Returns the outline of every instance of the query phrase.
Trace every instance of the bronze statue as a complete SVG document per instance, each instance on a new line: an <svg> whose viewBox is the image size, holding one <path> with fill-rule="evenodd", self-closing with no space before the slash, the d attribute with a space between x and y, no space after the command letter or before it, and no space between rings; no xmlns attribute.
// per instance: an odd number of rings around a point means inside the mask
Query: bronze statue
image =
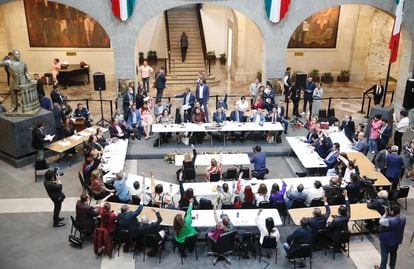
<svg viewBox="0 0 414 269"><path fill-rule="evenodd" d="M40 105L38 99L36 88L36 83L31 80L26 63L20 60L20 52L17 50L12 50L12 58L4 61L0 61L0 67L7 66L11 76L10 91L12 105L11 109L7 112L11 115L23 115L35 115L40 109ZM22 108L21 114L18 110L19 105L18 100L18 94L21 94Z"/></svg>

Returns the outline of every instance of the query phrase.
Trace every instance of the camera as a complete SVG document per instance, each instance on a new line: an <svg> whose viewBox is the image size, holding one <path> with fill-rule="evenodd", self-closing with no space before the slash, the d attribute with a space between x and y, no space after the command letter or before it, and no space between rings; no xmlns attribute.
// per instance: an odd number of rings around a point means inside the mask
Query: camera
<svg viewBox="0 0 414 269"><path fill-rule="evenodd" d="M63 176L64 175L64 171L59 169L59 167L55 167L54 170L55 175L58 176Z"/></svg>

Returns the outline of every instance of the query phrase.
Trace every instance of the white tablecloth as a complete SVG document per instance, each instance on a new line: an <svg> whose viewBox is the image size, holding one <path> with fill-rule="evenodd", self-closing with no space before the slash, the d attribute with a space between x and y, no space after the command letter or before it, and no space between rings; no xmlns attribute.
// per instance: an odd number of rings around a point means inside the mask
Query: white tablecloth
<svg viewBox="0 0 414 269"><path fill-rule="evenodd" d="M340 145L340 152L346 152L344 153L353 152L358 152L351 148L352 144L351 142L346 136L343 132L337 130L336 128L334 129L331 128L327 133L333 143L339 143Z"/></svg>
<svg viewBox="0 0 414 269"><path fill-rule="evenodd" d="M196 160L195 161L195 165L198 166L210 166L211 162L211 159L214 158L223 165L248 165L250 164L250 160L248 154L244 153L232 154L225 153L227 154L197 154ZM184 160L184 155L175 155L175 165L178 166L182 166L183 158Z"/></svg>
<svg viewBox="0 0 414 269"><path fill-rule="evenodd" d="M220 217L223 214L228 215L232 224L236 227L252 227L257 226L255 220L259 209L231 209L227 210L217 210L216 213L220 219ZM192 225L194 227L213 227L216 225L213 210L193 210L192 214L193 218ZM283 224L282 223L278 211L275 209L263 209L261 215L266 218L268 217L272 217L274 221L275 226L279 226Z"/></svg>
<svg viewBox="0 0 414 269"><path fill-rule="evenodd" d="M126 139L124 140L118 140L117 142L113 143L110 144L105 147L104 152L102 158L105 161L102 165L102 169L105 171L109 171L109 173L116 173L124 169L125 160L128 144L128 140Z"/></svg>
<svg viewBox="0 0 414 269"><path fill-rule="evenodd" d="M218 128L215 127L215 123L207 123L197 124L193 123L175 124L152 124L152 131L155 133L178 132L214 132L243 131L282 131L284 130L281 124L278 122L274 124L269 122L265 122L262 126L257 123L252 122L240 123L232 122L228 121ZM208 128L213 126L214 128Z"/></svg>
<svg viewBox="0 0 414 269"><path fill-rule="evenodd" d="M312 147L308 144L302 141L306 138L304 137L286 137L287 140L290 146L304 167L308 169L311 168L323 168L327 166L325 165L324 161Z"/></svg>

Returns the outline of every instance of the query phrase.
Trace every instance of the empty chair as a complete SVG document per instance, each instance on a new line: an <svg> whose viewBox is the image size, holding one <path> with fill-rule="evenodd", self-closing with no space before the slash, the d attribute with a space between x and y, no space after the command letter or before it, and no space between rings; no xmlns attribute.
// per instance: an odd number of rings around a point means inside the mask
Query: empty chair
<svg viewBox="0 0 414 269"><path fill-rule="evenodd" d="M318 117L319 121L326 121L327 117L327 111L325 109L321 109L320 108Z"/></svg>
<svg viewBox="0 0 414 269"><path fill-rule="evenodd" d="M279 215L283 217L283 222L285 227L286 222L286 218L288 215L287 208L285 202L281 201L277 201L275 205L275 207L278 211Z"/></svg>
<svg viewBox="0 0 414 269"><path fill-rule="evenodd" d="M239 261L241 257L241 256L248 257L249 252L253 252L255 258L256 260L257 246L256 237L255 233L251 232L246 232L240 237L239 238Z"/></svg>
<svg viewBox="0 0 414 269"><path fill-rule="evenodd" d="M259 244L259 262L260 264L261 260L263 249L270 249L275 251L275 265L277 262L277 242L276 237L272 236L265 236L263 239L263 240L262 244Z"/></svg>
<svg viewBox="0 0 414 269"><path fill-rule="evenodd" d="M82 194L86 194L87 192L87 190L86 185L84 180L83 175L79 170L78 172L78 177L80 181L82 188Z"/></svg>
<svg viewBox="0 0 414 269"><path fill-rule="evenodd" d="M226 172L223 174L223 178L226 179L236 179L238 178L237 169L235 168L228 168Z"/></svg>
<svg viewBox="0 0 414 269"><path fill-rule="evenodd" d="M310 207L315 207L324 206L324 202L320 199L318 198L316 198L312 200L310 204Z"/></svg>
<svg viewBox="0 0 414 269"><path fill-rule="evenodd" d="M224 259L226 263L231 264L231 263L230 259L226 256L233 253L235 248L235 237L237 233L237 231L232 231L225 233L221 234L217 240L216 240L209 236L208 239L209 244L212 250L212 251L207 254L209 256L214 256L215 258L213 261L213 265L215 265L219 259Z"/></svg>
<svg viewBox="0 0 414 269"><path fill-rule="evenodd" d="M312 248L311 244L301 244L300 246L291 258L292 259L293 259L294 264L294 268L296 269L296 260L299 259L304 259L309 258L310 260L310 268L312 268Z"/></svg>

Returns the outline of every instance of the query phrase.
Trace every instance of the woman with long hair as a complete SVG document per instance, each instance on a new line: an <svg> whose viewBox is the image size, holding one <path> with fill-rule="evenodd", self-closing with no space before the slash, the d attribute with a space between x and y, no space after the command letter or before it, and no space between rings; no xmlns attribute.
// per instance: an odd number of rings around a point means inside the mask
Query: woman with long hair
<svg viewBox="0 0 414 269"><path fill-rule="evenodd" d="M211 165L206 170L206 181L209 182L210 180L210 175L214 173L218 173L220 176L221 179L222 171L222 164L219 162L214 158L212 158L211 161Z"/></svg>
<svg viewBox="0 0 414 269"><path fill-rule="evenodd" d="M185 250L186 246L184 244L186 238L197 234L197 231L192 226L192 215L193 203L193 199L190 199L188 208L184 219L182 215L183 214L177 214L174 219L173 226L174 230L176 234L175 236L175 240L178 245L179 252L183 255L185 255Z"/></svg>
<svg viewBox="0 0 414 269"><path fill-rule="evenodd" d="M258 228L260 232L260 244L262 244L265 236L272 236L276 238L276 241L278 241L280 237L279 231L278 230L275 226L273 218L271 217L264 218L261 214L263 210L261 209L260 208L256 217L256 223Z"/></svg>
<svg viewBox="0 0 414 269"><path fill-rule="evenodd" d="M151 99L146 101L145 101L143 105L140 110L143 128L144 128L144 132L146 136L145 139L147 140L152 137L150 136L151 128L152 125L154 120L152 111L153 109L153 104Z"/></svg>
<svg viewBox="0 0 414 269"><path fill-rule="evenodd" d="M248 185L244 188L243 195L243 203L246 204L250 204L254 205L255 200L255 196L250 185Z"/></svg>
<svg viewBox="0 0 414 269"><path fill-rule="evenodd" d="M271 206L275 206L276 204L276 202L285 202L284 199L284 195L286 191L287 187L286 181L285 183L283 180L282 190L280 190L280 188L278 184L276 183L273 184L271 189L269 201Z"/></svg>

